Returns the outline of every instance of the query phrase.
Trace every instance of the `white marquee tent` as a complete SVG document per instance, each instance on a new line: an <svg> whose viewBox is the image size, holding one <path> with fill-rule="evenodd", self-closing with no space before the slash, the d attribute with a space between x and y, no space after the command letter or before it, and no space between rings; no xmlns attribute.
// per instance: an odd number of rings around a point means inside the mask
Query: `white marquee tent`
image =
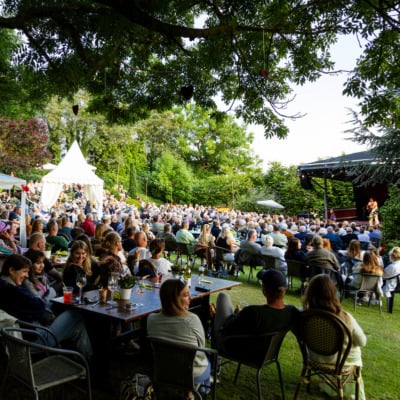
<svg viewBox="0 0 400 400"><path fill-rule="evenodd" d="M96 207L98 219L102 217L103 185L103 180L98 177L93 171L91 167L86 161L79 147L78 143L75 140L71 147L58 166L42 178L42 189L40 203L44 209L49 210L56 202L64 184L80 184L84 187L86 198L92 202Z"/></svg>
<svg viewBox="0 0 400 400"><path fill-rule="evenodd" d="M0 174L0 188L7 190L14 188L12 187L17 187L21 189L21 185L26 185L26 180L1 173ZM26 228L25 219L26 197L26 192L22 189L21 200L21 207L20 230L20 244L24 247L26 247Z"/></svg>

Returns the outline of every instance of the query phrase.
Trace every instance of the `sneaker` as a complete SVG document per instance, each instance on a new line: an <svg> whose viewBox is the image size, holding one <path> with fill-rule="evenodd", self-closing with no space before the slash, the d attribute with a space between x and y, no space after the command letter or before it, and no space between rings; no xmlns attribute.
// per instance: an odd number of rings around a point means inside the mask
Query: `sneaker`
<svg viewBox="0 0 400 400"><path fill-rule="evenodd" d="M369 297L364 296L362 299L362 301L368 303L370 301Z"/></svg>
<svg viewBox="0 0 400 400"><path fill-rule="evenodd" d="M375 305L379 305L380 301L376 299L371 299L370 304Z"/></svg>

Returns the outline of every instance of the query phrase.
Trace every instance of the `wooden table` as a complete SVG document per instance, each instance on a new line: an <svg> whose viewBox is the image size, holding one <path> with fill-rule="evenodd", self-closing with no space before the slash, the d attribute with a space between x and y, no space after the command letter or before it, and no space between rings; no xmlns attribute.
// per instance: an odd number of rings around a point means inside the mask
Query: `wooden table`
<svg viewBox="0 0 400 400"><path fill-rule="evenodd" d="M133 289L130 301L117 300L117 306L111 306L108 304L85 304L81 305L76 303L69 304L65 304L62 297L58 297L52 300L57 309L62 309L74 308L93 316L126 322L136 321L146 317L150 314L161 310L161 305L159 295L159 289L153 286L149 289L138 287L137 286ZM209 303L209 298L210 294L230 289L241 284L238 282L206 276L201 278L194 274L192 277L192 285L190 291L192 300L191 307L197 307L201 304ZM98 297L97 291L84 292L84 298L93 299ZM135 309L129 310L124 307L128 303L132 303L136 305ZM208 291L200 291L195 289L200 286Z"/></svg>
<svg viewBox="0 0 400 400"><path fill-rule="evenodd" d="M152 313L161 311L161 305L159 295L159 289L153 286L149 289L135 287L129 301L117 300L117 306L112 307L108 304L85 304L81 305L76 303L66 304L63 301L63 297L52 299L53 305L53 309L60 312L69 309L77 309L84 315L88 331L92 344L94 352L93 360L92 364L95 369L95 379L98 384L102 384L108 380L109 375L108 371L109 365L108 361L112 353L112 342L121 337L125 334L113 338L111 333L113 322L134 323L137 321L137 326L125 333L129 335L136 332L139 336L143 336L146 332L147 316ZM196 313L200 318L206 332L209 319L209 304L210 294L230 289L239 285L240 282L221 279L207 276L200 278L196 275L192 275L191 300L190 311ZM98 291L90 291L83 294L89 299L98 297ZM128 302L138 304L133 310L127 310L124 305ZM200 285L209 291L200 291L195 288Z"/></svg>

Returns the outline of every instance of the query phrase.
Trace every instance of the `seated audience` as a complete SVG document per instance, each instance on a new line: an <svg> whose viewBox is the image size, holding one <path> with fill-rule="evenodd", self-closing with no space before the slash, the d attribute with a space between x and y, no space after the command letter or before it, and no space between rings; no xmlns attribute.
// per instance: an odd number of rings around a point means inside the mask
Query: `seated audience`
<svg viewBox="0 0 400 400"><path fill-rule="evenodd" d="M56 220L52 219L48 221L47 226L47 230L48 234L46 238L46 242L50 244L52 247L52 251L51 249L52 254L56 253L58 251L68 251L68 242L63 236L59 236L57 235L58 231L58 224Z"/></svg>
<svg viewBox="0 0 400 400"><path fill-rule="evenodd" d="M85 275L87 284L83 287L83 291L92 290L98 288L99 280L99 271L92 271L91 261L88 248L85 242L76 239L71 246L71 251L64 270L63 279L66 286L73 287L74 293L78 293L79 289L76 283L78 276Z"/></svg>
<svg viewBox="0 0 400 400"><path fill-rule="evenodd" d="M224 338L231 335L246 334L260 334L283 330L291 329L294 325L299 312L295 306L291 305L285 305L284 299L287 283L285 275L280 271L273 269L259 271L257 277L262 281L262 292L266 300L266 304L262 305L251 305L242 309L238 305L234 310L230 297L227 293L223 292L218 295L214 322L212 343L214 347L226 354L230 354L238 356L242 358L248 356L248 347L235 346L231 348L226 348L224 344Z"/></svg>
<svg viewBox="0 0 400 400"><path fill-rule="evenodd" d="M43 252L38 250L31 250L28 254L24 255L30 260L32 264L30 269L28 278L24 280L23 285L25 287L34 295L38 297L47 302L53 298L57 297L57 294L53 287L50 286L48 277L44 269L44 265L45 256Z"/></svg>
<svg viewBox="0 0 400 400"><path fill-rule="evenodd" d="M287 271L287 264L285 258L285 253L283 249L275 246L273 246L274 242L274 240L272 236L271 235L267 235L264 240L264 245L261 249L261 254L271 256L275 258L275 268L280 270L284 272Z"/></svg>
<svg viewBox="0 0 400 400"><path fill-rule="evenodd" d="M60 343L67 341L74 344L77 350L81 353L88 359L92 356L92 347L86 330L84 321L80 313L74 310L69 310L65 311L56 317L49 308L47 303L37 296L33 295L29 290L25 288L22 284L29 275L29 271L32 263L29 259L21 255L10 255L5 259L0 276L0 308L15 318L41 326L45 326L50 329ZM43 335L51 347L55 345L53 337L44 332Z"/></svg>
<svg viewBox="0 0 400 400"><path fill-rule="evenodd" d="M344 365L354 365L362 367L361 348L365 346L367 339L362 329L352 315L347 312L342 308L335 284L329 276L325 274L321 274L315 276L311 279L307 288L302 302L304 310L311 310L316 309L328 311L336 315L344 322L351 332L352 340L352 347ZM329 356L313 355L318 362L334 363L336 356ZM345 387L346 398L352 398L354 391L354 385L346 384ZM365 400L364 386L361 378L359 400ZM329 386L320 384L320 388L329 394L333 394ZM310 357L313 357L312 352Z"/></svg>
<svg viewBox="0 0 400 400"><path fill-rule="evenodd" d="M397 278L390 279L400 273L400 247L395 247L390 251L389 256L390 260L390 264L384 268L384 272L383 276L384 280L384 285L382 289L384 294L387 298L391 297L391 292L395 290L397 285Z"/></svg>
<svg viewBox="0 0 400 400"><path fill-rule="evenodd" d="M147 322L147 329L148 335L180 341L182 343L203 347L205 346L205 334L203 326L199 318L196 314L189 312L190 300L191 300L189 287L182 281L178 279L168 279L160 287L161 313L149 314ZM195 384L203 384L209 386L210 378L210 364L205 353L197 352L194 361L193 372ZM185 399L193 399L191 392L185 392Z"/></svg>

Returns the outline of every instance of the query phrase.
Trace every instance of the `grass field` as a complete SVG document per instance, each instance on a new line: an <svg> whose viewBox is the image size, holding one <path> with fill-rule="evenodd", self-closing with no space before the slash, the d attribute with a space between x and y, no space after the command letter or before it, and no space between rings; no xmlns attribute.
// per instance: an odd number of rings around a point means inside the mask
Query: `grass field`
<svg viewBox="0 0 400 400"><path fill-rule="evenodd" d="M383 312L380 316L378 306L359 306L354 314L352 299L344 299L343 304L344 308L355 316L368 338L367 346L363 350L363 359L364 367L362 372L365 386L365 390L368 400L396 400L400 398L400 296L397 296L393 314L386 313L386 303L384 299ZM220 382L217 386L217 400L242 400L257 399L255 370L242 365L237 385L233 384L233 379L235 371L235 363L224 364L220 377ZM301 372L301 355L295 338L290 332L284 340L280 354L280 359L287 400L293 398L295 387ZM119 382L122 378L141 370L146 361L136 357L116 357L111 360L110 380L115 393L109 393L93 384L94 400L113 400L118 399ZM229 291L234 304L245 302L251 304L261 304L265 302L260 285L254 278L247 284L247 273L238 278L243 284ZM280 399L280 390L275 366L271 365L264 370L262 376L262 383L263 399ZM33 398L16 385L11 385L3 395L2 399L28 399ZM326 399L315 386L309 395L304 389L301 394L302 399ZM286 296L286 303L300 307L300 297L289 290ZM67 391L66 400L83 400L84 396ZM211 301L215 302L217 296L212 296Z"/></svg>

